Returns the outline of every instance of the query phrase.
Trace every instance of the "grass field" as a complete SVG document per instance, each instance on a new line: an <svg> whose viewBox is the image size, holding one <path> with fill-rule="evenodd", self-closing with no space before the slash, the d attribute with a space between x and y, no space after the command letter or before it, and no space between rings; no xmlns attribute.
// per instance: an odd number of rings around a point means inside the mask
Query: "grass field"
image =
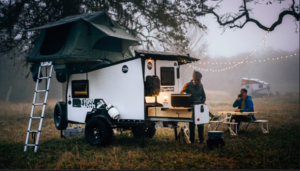
<svg viewBox="0 0 300 171"><path fill-rule="evenodd" d="M113 143L109 146L104 147L96 146L91 146L85 141L84 136L80 137L63 139L60 138L60 131L56 130L53 119L53 109L56 102L51 100L46 110L41 136L40 143L37 154L33 152L33 147L28 147L28 152L23 152L31 107L31 103L21 104L15 104L0 102L0 169L299 169L299 127L300 123L299 118L299 97L278 97L274 98L263 98L253 99L255 110L260 112L256 119L265 119L269 120L269 134L262 134L260 127L254 124L250 125L246 132L239 132L238 137L230 137L229 133L225 132L223 136L226 144L223 148L217 148L210 150L205 143L200 145L197 137L195 144L187 145L175 141L173 129L165 128L158 129L155 136L151 139L146 139L146 144L145 148L141 148L139 139L134 139L131 133L126 131L115 135L113 139ZM212 113L215 114L219 111L224 110L233 110L232 106L233 100L226 98L218 98L218 101L210 101L208 98L208 104ZM205 138L207 139L208 127L206 123L205 128ZM34 123L32 129L37 128L38 123ZM225 124L218 129L225 130Z"/></svg>

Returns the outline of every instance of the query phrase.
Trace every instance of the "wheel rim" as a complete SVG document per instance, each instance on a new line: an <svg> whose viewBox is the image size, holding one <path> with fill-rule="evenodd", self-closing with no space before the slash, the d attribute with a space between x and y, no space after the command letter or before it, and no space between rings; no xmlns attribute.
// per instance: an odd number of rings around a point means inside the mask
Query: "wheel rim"
<svg viewBox="0 0 300 171"><path fill-rule="evenodd" d="M96 143L97 142L101 141L101 139L103 136L103 132L100 127L93 127L92 132L93 130L93 139Z"/></svg>

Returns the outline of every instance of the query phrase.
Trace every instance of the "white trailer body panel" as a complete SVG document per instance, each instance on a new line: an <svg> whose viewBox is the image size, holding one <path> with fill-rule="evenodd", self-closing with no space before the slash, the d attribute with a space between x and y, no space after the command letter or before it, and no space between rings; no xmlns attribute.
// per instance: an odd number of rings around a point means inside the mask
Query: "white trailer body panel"
<svg viewBox="0 0 300 171"><path fill-rule="evenodd" d="M179 79L177 79L177 68L179 67L177 61L171 61L161 60L157 60L156 63L156 74L159 78L161 81L161 67L173 67L174 69L174 74L175 84L173 85L161 85L161 89L159 95L158 97L157 95L157 102L163 104L165 108L166 107L172 107L171 102L171 94L178 94L180 93L179 86ZM167 104L165 103L164 105L165 99L166 98L167 100Z"/></svg>
<svg viewBox="0 0 300 171"><path fill-rule="evenodd" d="M146 76L151 75L155 75L155 69L154 62L155 64L154 60L145 60L145 68L144 81L146 81ZM146 96L145 99L146 103L154 103L155 101L155 97Z"/></svg>
<svg viewBox="0 0 300 171"><path fill-rule="evenodd" d="M141 60L140 58L121 63L97 70L88 73L89 87L89 98L84 99L80 99L82 103L80 107L74 107L68 104L68 120L78 122L85 123L86 113L92 110L92 108L96 106L92 102L96 99L103 99L107 104L111 104L119 111L120 115L120 119L139 120L144 120L144 83L142 71ZM67 96L72 98L72 91L71 80L82 80L86 79L86 73L82 74L75 74L71 75L69 84L68 89L68 94ZM125 74L122 70L126 65L129 71Z"/></svg>

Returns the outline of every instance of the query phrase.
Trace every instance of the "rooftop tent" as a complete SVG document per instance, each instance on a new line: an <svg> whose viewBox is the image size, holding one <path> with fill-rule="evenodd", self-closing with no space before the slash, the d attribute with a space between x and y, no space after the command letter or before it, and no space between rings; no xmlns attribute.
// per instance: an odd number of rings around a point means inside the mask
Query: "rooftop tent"
<svg viewBox="0 0 300 171"><path fill-rule="evenodd" d="M128 58L132 57L129 46L139 45L138 39L137 39L128 33L123 29L104 12L99 12L76 15L67 17L55 22L49 23L43 26L29 29L25 31L41 30L40 35L35 44L33 49L27 59L28 62L35 62L52 61L56 64L71 63L75 62L88 61L107 60L113 62L119 61Z"/></svg>

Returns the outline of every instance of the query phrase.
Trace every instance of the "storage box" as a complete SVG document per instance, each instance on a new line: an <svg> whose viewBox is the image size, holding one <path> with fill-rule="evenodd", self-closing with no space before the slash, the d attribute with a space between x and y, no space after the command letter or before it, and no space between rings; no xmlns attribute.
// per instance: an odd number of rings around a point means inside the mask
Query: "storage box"
<svg viewBox="0 0 300 171"><path fill-rule="evenodd" d="M64 130L64 136L67 137L71 137L82 136L84 133L83 128L79 126L75 126L77 127L69 127L65 129L67 130Z"/></svg>
<svg viewBox="0 0 300 171"><path fill-rule="evenodd" d="M199 105L194 105L194 115L195 113L194 118L195 116L194 121L196 125L202 124L209 123L209 107L207 105L201 104L197 104Z"/></svg>

